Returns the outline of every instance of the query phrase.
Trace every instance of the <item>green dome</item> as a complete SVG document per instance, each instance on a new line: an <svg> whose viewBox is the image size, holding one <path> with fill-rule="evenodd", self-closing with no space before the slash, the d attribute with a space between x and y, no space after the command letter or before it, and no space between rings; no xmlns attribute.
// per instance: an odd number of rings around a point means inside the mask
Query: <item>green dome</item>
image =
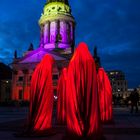
<svg viewBox="0 0 140 140"><path fill-rule="evenodd" d="M39 25L44 25L47 21L60 20L62 19L63 21L63 19L74 22L74 19L71 13L71 10L69 5L68 4L68 0L48 0L44 7L43 12L39 21Z"/></svg>
<svg viewBox="0 0 140 140"><path fill-rule="evenodd" d="M56 2L61 2L66 4L69 5L69 4L68 0L47 0L47 3Z"/></svg>

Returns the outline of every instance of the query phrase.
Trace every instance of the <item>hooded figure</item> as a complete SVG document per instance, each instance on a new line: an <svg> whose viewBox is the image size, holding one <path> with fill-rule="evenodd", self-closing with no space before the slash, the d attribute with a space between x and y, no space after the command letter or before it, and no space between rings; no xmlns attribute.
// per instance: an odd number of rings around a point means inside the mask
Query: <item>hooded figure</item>
<svg viewBox="0 0 140 140"><path fill-rule="evenodd" d="M59 78L57 92L57 98L58 96L57 105L57 120L59 124L66 124L66 86L67 74L67 70L65 67L62 71L62 72Z"/></svg>
<svg viewBox="0 0 140 140"><path fill-rule="evenodd" d="M30 100L29 119L29 130L32 132L38 132L48 130L52 125L52 119L53 101L53 94L52 75L52 71L53 63L54 61L52 56L47 55L46 54L40 63L39 63L34 72L32 76L31 83L31 91Z"/></svg>
<svg viewBox="0 0 140 140"><path fill-rule="evenodd" d="M100 110L101 120L103 123L107 123L112 122L113 118L112 107L112 90L110 82L108 77L106 73L103 68L99 68L97 76L98 86L99 99L100 105Z"/></svg>
<svg viewBox="0 0 140 140"><path fill-rule="evenodd" d="M97 91L97 77L96 72L95 63L88 49L88 46L84 43L80 43L75 52L74 55L71 60L68 68L67 79L67 90L66 94L67 104L67 125L68 133L80 137L96 137L101 136L101 123L100 119L99 102Z"/></svg>

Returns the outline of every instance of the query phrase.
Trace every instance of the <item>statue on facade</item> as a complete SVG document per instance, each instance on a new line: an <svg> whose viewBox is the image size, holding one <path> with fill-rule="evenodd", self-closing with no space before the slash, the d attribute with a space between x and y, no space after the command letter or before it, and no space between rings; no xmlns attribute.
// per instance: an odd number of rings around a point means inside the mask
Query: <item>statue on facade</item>
<svg viewBox="0 0 140 140"><path fill-rule="evenodd" d="M34 47L32 43L30 43L28 50L29 51L33 51L34 49Z"/></svg>

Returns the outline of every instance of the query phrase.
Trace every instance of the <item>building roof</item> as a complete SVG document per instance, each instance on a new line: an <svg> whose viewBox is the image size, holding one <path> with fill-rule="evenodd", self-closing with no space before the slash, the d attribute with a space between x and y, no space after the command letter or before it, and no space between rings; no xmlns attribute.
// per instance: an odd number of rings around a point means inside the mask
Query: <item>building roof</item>
<svg viewBox="0 0 140 140"><path fill-rule="evenodd" d="M68 55L64 55L54 51L50 51L46 49L42 48L38 48L38 49L32 51L27 54L23 57L14 61L14 63L39 63L46 54L48 54L54 57L55 60L58 61L66 60L70 59L71 56L67 54Z"/></svg>
<svg viewBox="0 0 140 140"><path fill-rule="evenodd" d="M69 4L68 1L69 0L48 0L46 4L44 6L43 13L42 13L40 18L39 21L39 25L41 26L46 24L46 22L48 22L56 20L64 20L68 21L66 20L73 22L71 23L75 23L75 20L71 13L71 9Z"/></svg>

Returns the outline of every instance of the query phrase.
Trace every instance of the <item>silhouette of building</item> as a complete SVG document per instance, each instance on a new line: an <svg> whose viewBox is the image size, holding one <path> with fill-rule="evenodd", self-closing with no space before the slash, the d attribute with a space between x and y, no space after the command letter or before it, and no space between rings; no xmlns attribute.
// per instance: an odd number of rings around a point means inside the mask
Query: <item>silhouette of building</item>
<svg viewBox="0 0 140 140"><path fill-rule="evenodd" d="M140 84L137 89L139 96L139 106L140 104Z"/></svg>
<svg viewBox="0 0 140 140"><path fill-rule="evenodd" d="M0 102L2 102L9 101L11 98L11 86L12 72L11 68L3 63L0 62Z"/></svg>
<svg viewBox="0 0 140 140"><path fill-rule="evenodd" d="M127 84L127 79L126 81L125 76L123 72L119 70L113 70L109 71L106 71L110 80L111 86L112 86L113 94L117 96L119 96L119 95L124 98L128 97L129 95L128 91L127 93L127 87L128 89ZM96 69L98 70L98 68L102 67L101 64L101 60L99 56L97 51L97 47L95 45L94 50L93 57L95 61L96 65Z"/></svg>
<svg viewBox="0 0 140 140"><path fill-rule="evenodd" d="M75 42L75 21L71 13L71 9L68 0L48 0L44 7L43 12L40 19L39 18L40 34L40 43L38 48L34 50L34 48L32 44L30 44L29 49L24 54L22 57L17 57L17 51L15 51L14 58L12 65L13 70L12 77L12 100L25 101L29 101L30 93L30 83L32 75L33 72L36 66L42 59L44 55L48 54L53 56L56 62L56 64L53 69L53 77L54 93L56 93L57 83L58 78L61 70L63 67L67 66L74 50Z"/></svg>
<svg viewBox="0 0 140 140"><path fill-rule="evenodd" d="M127 88L128 88L127 84L127 80L125 79L125 75L122 71L118 70L114 70L112 71L107 71L111 84L112 85L113 93L114 94L117 96L125 97L127 94Z"/></svg>

